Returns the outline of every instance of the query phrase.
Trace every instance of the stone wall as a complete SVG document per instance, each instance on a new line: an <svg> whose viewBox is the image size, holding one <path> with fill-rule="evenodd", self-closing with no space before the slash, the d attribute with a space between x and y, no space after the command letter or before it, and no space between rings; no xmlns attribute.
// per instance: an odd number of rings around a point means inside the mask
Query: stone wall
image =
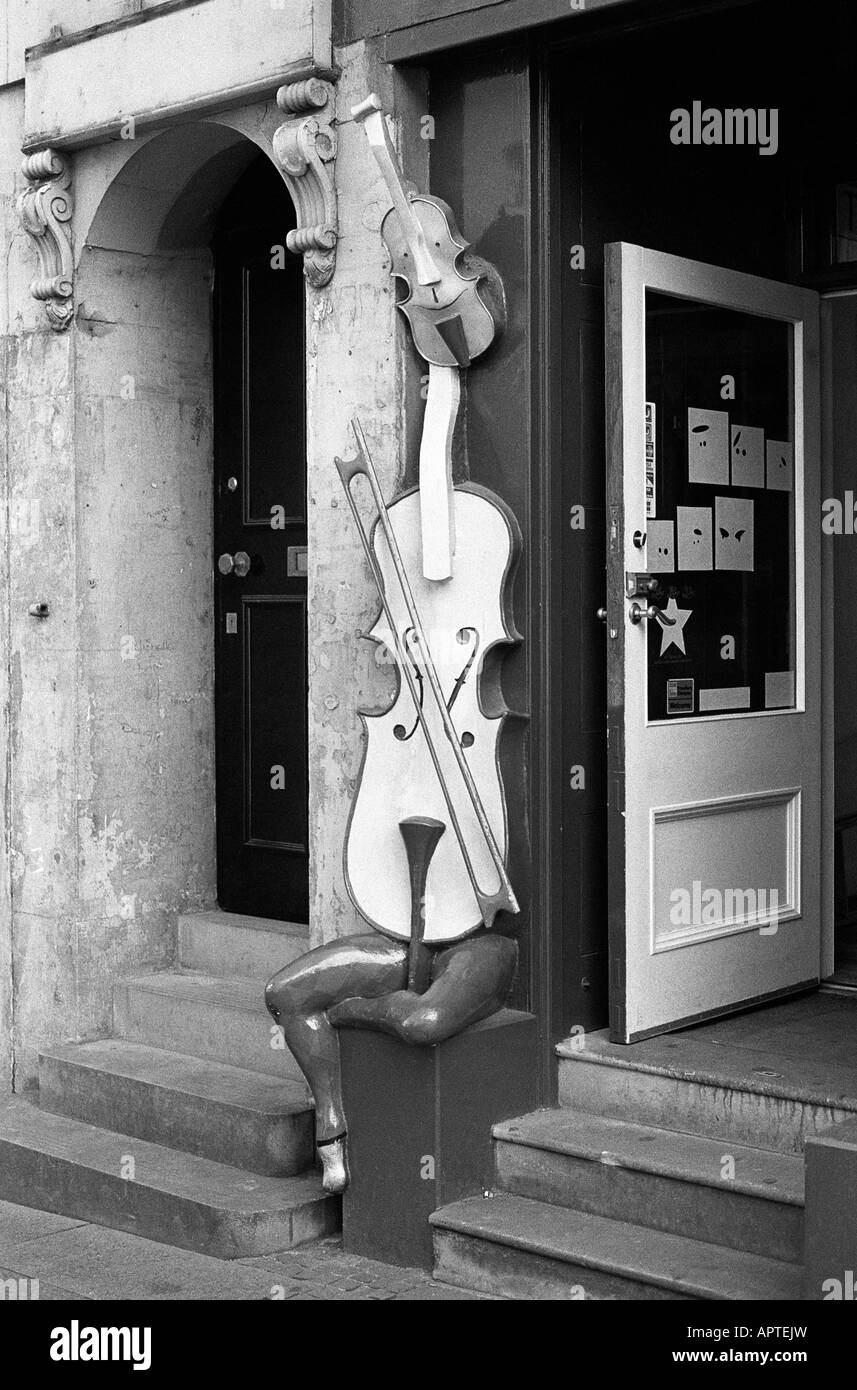
<svg viewBox="0 0 857 1390"><path fill-rule="evenodd" d="M177 914L215 900L214 859L210 260L205 246L167 250L157 244L158 199L148 169L145 188L135 187L131 159L156 132L129 146L116 141L71 151L76 252L75 321L65 333L55 333L27 289L37 258L15 215L24 120L22 86L0 87L2 210L6 255L1 281L4 428L0 437L0 482L6 522L0 560L0 694L5 723L0 773L0 1088L33 1084L39 1046L110 1032L112 984L119 975L167 968L174 958ZM332 459L351 450L350 418L361 416L385 491L392 496L418 446L420 366L400 324L379 225L388 200L361 128L350 119L350 106L373 88L401 115L417 116L425 104L371 53L362 43L337 54L339 243L336 274L328 287L307 290L311 931L313 942L363 928L343 886L342 850L348 811L358 776L364 738L357 710L389 701L393 677L361 635L376 618L377 601ZM270 100L213 119L266 149L282 116ZM188 120L184 148L190 178L212 146L198 119ZM162 147L163 176L176 182L176 136ZM416 178L424 178L425 145L416 140L408 158ZM29 616L34 601L50 605L47 619ZM109 217L100 214L110 189L114 199Z"/></svg>
<svg viewBox="0 0 857 1390"><path fill-rule="evenodd" d="M10 533L10 775L12 927L11 942L16 1088L33 1080L39 1045L109 1032L113 984L118 974L161 967L173 958L177 912L214 899L211 591L211 449L209 268L207 256L145 257L94 249L84 254L77 278L77 323L62 336L42 327L6 338L8 497L26 500L32 530ZM49 604L49 617L36 620L26 611L34 600Z"/></svg>
<svg viewBox="0 0 857 1390"><path fill-rule="evenodd" d="M337 91L339 153L337 169L340 230L336 274L325 290L309 292L307 321L308 451L310 870L311 931L313 943L367 928L349 900L343 874L343 846L351 801L357 789L364 737L357 709L387 706L396 688L390 665L376 663L377 644L361 638L378 617L378 601L333 461L335 455L354 455L350 418L359 415L386 497L392 498L418 448L417 436L422 410L419 391L421 367L395 307L395 292L378 227L390 202L362 128L350 118L350 108L374 89L410 130L419 126L414 114L424 109L418 83L414 92L398 81L394 93L392 74L363 43L335 53L342 72ZM419 182L426 172L414 163L427 158L427 146L418 140L408 147L410 177Z"/></svg>

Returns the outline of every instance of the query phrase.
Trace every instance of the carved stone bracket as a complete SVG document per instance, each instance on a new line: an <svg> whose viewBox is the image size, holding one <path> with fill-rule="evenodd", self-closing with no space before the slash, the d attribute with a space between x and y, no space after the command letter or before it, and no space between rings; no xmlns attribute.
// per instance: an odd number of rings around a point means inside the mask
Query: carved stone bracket
<svg viewBox="0 0 857 1390"><path fill-rule="evenodd" d="M337 139L333 125L334 89L330 83L317 77L280 87L277 96L278 107L290 118L274 132L273 148L297 212L297 227L288 233L286 244L289 250L304 257L304 274L311 287L319 288L330 282L335 266L338 220L334 173Z"/></svg>
<svg viewBox="0 0 857 1390"><path fill-rule="evenodd" d="M73 258L69 224L74 204L70 190L71 170L67 159L56 150L46 149L24 157L21 168L30 186L18 196L17 205L20 222L36 244L42 274L31 282L30 290L34 298L43 301L50 326L57 331L66 330L73 316Z"/></svg>

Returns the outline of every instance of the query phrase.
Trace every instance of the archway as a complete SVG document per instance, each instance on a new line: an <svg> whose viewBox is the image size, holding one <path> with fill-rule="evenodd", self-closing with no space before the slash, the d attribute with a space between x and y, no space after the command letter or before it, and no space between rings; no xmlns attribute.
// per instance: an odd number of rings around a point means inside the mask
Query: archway
<svg viewBox="0 0 857 1390"><path fill-rule="evenodd" d="M256 162L267 159L268 188L281 195L282 246L295 218L281 175L264 144L220 122L197 122L149 138L126 160L94 211L80 254L77 276L76 425L79 475L76 548L81 591L81 684L98 710L91 728L90 771L94 812L121 826L111 867L112 881L127 887L139 910L157 912L159 945L149 951L151 959L167 954L179 911L211 906L216 900L215 807L215 584L213 454L212 236L223 202Z"/></svg>

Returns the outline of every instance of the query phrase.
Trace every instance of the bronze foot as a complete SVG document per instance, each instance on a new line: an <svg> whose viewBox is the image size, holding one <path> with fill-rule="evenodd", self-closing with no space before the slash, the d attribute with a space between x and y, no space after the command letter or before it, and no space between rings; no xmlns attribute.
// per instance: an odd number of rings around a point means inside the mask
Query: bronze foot
<svg viewBox="0 0 857 1390"><path fill-rule="evenodd" d="M324 1191L334 1194L343 1192L348 1185L350 1176L348 1169L346 1144L347 1137L344 1133L331 1139L319 1141L316 1146L322 1163L323 1173L322 1184Z"/></svg>

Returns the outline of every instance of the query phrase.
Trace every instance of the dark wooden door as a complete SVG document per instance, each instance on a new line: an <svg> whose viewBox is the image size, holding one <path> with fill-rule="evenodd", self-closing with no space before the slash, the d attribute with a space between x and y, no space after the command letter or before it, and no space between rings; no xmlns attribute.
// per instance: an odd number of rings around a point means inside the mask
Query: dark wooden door
<svg viewBox="0 0 857 1390"><path fill-rule="evenodd" d="M304 297L301 259L282 249L294 218L285 189L269 162L263 159L244 175L222 208L215 237L215 482L214 527L216 650L215 667L218 899L223 910L294 921L308 921L305 388L304 383Z"/></svg>

